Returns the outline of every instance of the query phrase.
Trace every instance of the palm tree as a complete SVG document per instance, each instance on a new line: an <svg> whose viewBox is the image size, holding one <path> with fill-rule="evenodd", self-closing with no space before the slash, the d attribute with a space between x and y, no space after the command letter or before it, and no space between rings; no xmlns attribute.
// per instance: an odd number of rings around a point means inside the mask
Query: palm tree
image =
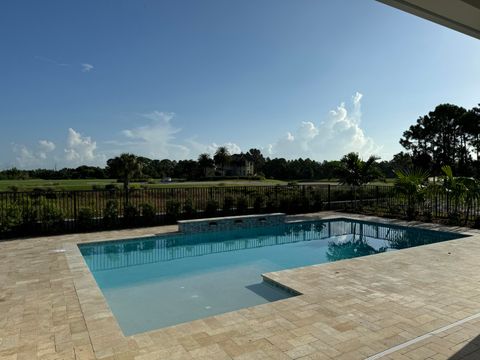
<svg viewBox="0 0 480 360"><path fill-rule="evenodd" d="M375 156L370 156L368 160L364 161L360 158L358 153L352 152L343 157L340 162L338 170L339 181L342 185L359 186L366 184L380 177L381 175L376 163L379 158Z"/></svg>
<svg viewBox="0 0 480 360"><path fill-rule="evenodd" d="M203 176L206 177L207 175L208 169L215 167L214 166L214 161L208 153L204 153L200 154L197 161L198 161L199 166L202 171Z"/></svg>
<svg viewBox="0 0 480 360"><path fill-rule="evenodd" d="M230 160L230 154L228 150L225 146L221 146L219 147L218 147L215 153L214 158L215 165L219 167L221 169L222 175L226 175L224 173L224 169Z"/></svg>
<svg viewBox="0 0 480 360"><path fill-rule="evenodd" d="M407 204L406 214L408 219L413 219L415 216L417 204L424 201L429 175L425 170L413 168L402 170L397 170L395 173L397 177L395 181L394 188L397 194L406 198Z"/></svg>
<svg viewBox="0 0 480 360"><path fill-rule="evenodd" d="M471 178L465 177L461 179L465 187L465 200L467 207L465 217L465 226L468 221L470 216L470 212L473 204L476 201L480 198L480 184L478 180Z"/></svg>
<svg viewBox="0 0 480 360"><path fill-rule="evenodd" d="M465 217L465 225L468 221L472 205L474 201L480 198L480 184L476 179L465 177L455 177L450 166L442 166L442 170L444 174L444 189L449 196L453 199L454 205L454 211L449 216L458 218L460 201L464 200L467 206Z"/></svg>
<svg viewBox="0 0 480 360"><path fill-rule="evenodd" d="M108 160L107 163L107 170L110 175L122 181L123 183L125 194L125 204L127 205L129 201L129 185L132 178L136 177L141 176L142 167L138 157L133 154L124 153L119 156Z"/></svg>
<svg viewBox="0 0 480 360"><path fill-rule="evenodd" d="M444 189L453 201L454 206L452 215L457 215L459 210L459 206L461 201L464 197L466 192L466 187L462 178L453 176L452 168L448 165L444 165L441 169L444 174ZM447 210L449 211L449 207Z"/></svg>

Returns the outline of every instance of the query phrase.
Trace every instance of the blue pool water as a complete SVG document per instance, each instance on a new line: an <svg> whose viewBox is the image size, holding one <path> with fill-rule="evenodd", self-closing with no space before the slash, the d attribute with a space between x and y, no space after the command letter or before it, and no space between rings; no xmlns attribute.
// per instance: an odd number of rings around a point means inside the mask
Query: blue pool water
<svg viewBox="0 0 480 360"><path fill-rule="evenodd" d="M293 295L263 282L261 274L274 271L364 256L463 237L461 234L441 232L342 219L293 223L270 228L255 228L221 232L213 232L188 235L178 234L148 238L106 242L80 245L80 250L124 333L129 335L286 298Z"/></svg>

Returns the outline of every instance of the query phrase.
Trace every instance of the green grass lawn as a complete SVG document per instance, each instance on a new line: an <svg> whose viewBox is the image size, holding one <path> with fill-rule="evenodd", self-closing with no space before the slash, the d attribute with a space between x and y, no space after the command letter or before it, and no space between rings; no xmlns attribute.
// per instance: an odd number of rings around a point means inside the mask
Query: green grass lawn
<svg viewBox="0 0 480 360"><path fill-rule="evenodd" d="M339 184L337 179L322 179L321 180L317 180L303 181L298 183L300 184L304 183L307 184L324 184L337 185ZM396 179L392 179L388 178L389 179L385 179L385 181L374 181L368 184L369 185L384 185L382 186L388 185L392 185Z"/></svg>
<svg viewBox="0 0 480 360"><path fill-rule="evenodd" d="M90 190L96 187L101 189L110 184L115 184L120 187L122 184L113 179L106 179L52 180L31 179L27 180L0 180L0 191L11 191L12 186L16 187L21 191L30 191L36 188L59 190ZM189 187L231 186L264 185L269 185L286 184L286 182L275 180L232 180L210 181L181 182L163 183L158 179L154 184L140 183L132 183L133 186L146 186L150 188L154 188L165 187L170 188Z"/></svg>
<svg viewBox="0 0 480 360"><path fill-rule="evenodd" d="M30 191L36 188L59 190L90 190L96 188L102 189L109 184L115 184L120 187L123 185L114 179L87 179L65 180L52 180L30 179L28 180L0 180L0 192L11 191L12 186L17 187L19 191ZM269 179L263 180L229 180L207 181L190 181L180 182L162 183L160 179L156 179L154 184L144 182L142 183L132 183L132 186L155 188L205 187L220 186L250 186L273 185L284 185L289 183L285 181ZM312 185L319 184L324 184L337 185L339 182L334 179L327 180L303 181L299 181L298 184ZM380 181L373 182L369 185L391 185L394 179L387 179L386 182Z"/></svg>

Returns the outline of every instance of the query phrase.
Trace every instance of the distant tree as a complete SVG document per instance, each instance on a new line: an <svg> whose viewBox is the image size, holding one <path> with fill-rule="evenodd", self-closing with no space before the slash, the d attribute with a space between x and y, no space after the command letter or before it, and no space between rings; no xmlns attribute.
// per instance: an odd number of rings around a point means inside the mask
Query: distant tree
<svg viewBox="0 0 480 360"><path fill-rule="evenodd" d="M125 194L125 203L128 204L129 200L129 184L132 179L141 175L142 171L141 163L135 155L127 153L124 153L119 156L108 160L107 163L107 172L113 177L118 179L122 181L123 183Z"/></svg>
<svg viewBox="0 0 480 360"><path fill-rule="evenodd" d="M275 158L273 159L267 158L263 168L264 173L267 178L284 179L289 179L288 174L288 165L286 159L282 158Z"/></svg>
<svg viewBox="0 0 480 360"><path fill-rule="evenodd" d="M391 167L394 172L398 170L404 170L409 169L413 167L413 160L411 154L403 152L401 152L394 155L392 160L389 162Z"/></svg>
<svg viewBox="0 0 480 360"><path fill-rule="evenodd" d="M197 161L198 161L198 165L202 173L202 176L206 177L209 169L213 168L215 163L214 162L214 161L208 153L202 153L204 154L200 154Z"/></svg>
<svg viewBox="0 0 480 360"><path fill-rule="evenodd" d="M381 174L377 166L376 162L379 158L375 156L370 156L368 160L364 161L360 158L358 153L352 152L343 157L340 162L338 169L339 182L342 184L354 186L361 186L381 177Z"/></svg>
<svg viewBox="0 0 480 360"><path fill-rule="evenodd" d="M337 175L337 170L340 164L340 161L336 160L332 161L323 161L322 165L321 166L321 174L319 178L327 179L329 180L333 178Z"/></svg>
<svg viewBox="0 0 480 360"><path fill-rule="evenodd" d="M198 165L197 161L193 160L181 160L176 163L174 168L173 171L173 176L177 178L180 178L189 180L193 180L197 178L199 173L198 169Z"/></svg>
<svg viewBox="0 0 480 360"><path fill-rule="evenodd" d="M480 177L480 127L480 104L476 107L475 107L468 111L461 117L459 121L463 130L467 135L467 139L468 143L475 153L476 172L476 176Z"/></svg>
<svg viewBox="0 0 480 360"><path fill-rule="evenodd" d="M224 171L225 166L229 163L231 155L230 154L228 150L225 146L220 146L222 147L218 147L215 153L214 158L215 165L221 169L223 175Z"/></svg>
<svg viewBox="0 0 480 360"><path fill-rule="evenodd" d="M411 152L414 165L422 168L428 171L433 171L433 174L439 174L442 166L452 164L456 167L460 163L466 164L470 160L469 156L467 132L465 130L464 116L466 112L465 108L450 104L441 104L426 115L418 118L417 123L404 132L403 136L400 140L400 144L407 150Z"/></svg>
<svg viewBox="0 0 480 360"><path fill-rule="evenodd" d="M254 167L255 173L257 173L261 172L265 163L265 159L260 150L258 149L252 148L246 153L247 159L248 159L254 163Z"/></svg>

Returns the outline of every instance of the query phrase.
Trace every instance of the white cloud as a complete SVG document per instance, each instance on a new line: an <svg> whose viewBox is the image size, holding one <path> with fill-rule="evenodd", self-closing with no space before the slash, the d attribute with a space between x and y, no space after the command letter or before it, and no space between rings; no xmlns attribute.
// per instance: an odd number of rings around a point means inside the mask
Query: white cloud
<svg viewBox="0 0 480 360"><path fill-rule="evenodd" d="M104 157L95 153L97 146L96 142L92 140L90 136L83 136L78 132L71 128L68 129L67 141L66 146L64 150L65 159L69 165L97 164Z"/></svg>
<svg viewBox="0 0 480 360"><path fill-rule="evenodd" d="M55 150L56 146L53 142L46 140L40 140L39 142L39 146L38 157L42 159L47 159L47 154Z"/></svg>
<svg viewBox="0 0 480 360"><path fill-rule="evenodd" d="M357 92L352 98L353 108L349 111L343 102L335 110L331 110L326 120L317 124L310 121L303 121L294 133L289 132L282 138L267 148L271 156L280 156L288 158L307 157L317 160L327 160L338 159L345 154L352 151L358 152L363 156L368 156L377 153L382 148L369 137L365 133L361 126L361 100L363 95Z"/></svg>
<svg viewBox="0 0 480 360"><path fill-rule="evenodd" d="M48 154L55 150L55 145L53 142L46 140L40 140L36 148L32 149L24 145L20 144L12 144L12 150L15 156L15 165L21 168L25 168L35 166L44 166L49 165L47 161L48 157Z"/></svg>
<svg viewBox="0 0 480 360"><path fill-rule="evenodd" d="M15 158L15 165L21 168L27 168L34 165L38 162L38 160L34 153L24 145L14 144L12 144L12 150L14 154Z"/></svg>
<svg viewBox="0 0 480 360"><path fill-rule="evenodd" d="M125 139L110 141L109 144L114 144L123 149L120 151L129 151L140 155L155 158L185 159L191 155L190 149L186 146L176 143L176 136L182 130L171 125L171 120L175 117L174 113L168 112L152 111L154 112L140 115L146 123L130 129L126 129L121 132Z"/></svg>
<svg viewBox="0 0 480 360"><path fill-rule="evenodd" d="M214 156L215 151L221 146L225 146L230 154L239 154L242 150L238 144L231 142L227 142L222 144L218 144L214 142L210 144L204 144L196 140L196 138L191 138L186 140L187 146L190 150L190 151L194 158L198 155L203 153L207 153Z"/></svg>
<svg viewBox="0 0 480 360"><path fill-rule="evenodd" d="M91 64L85 63L83 63L81 64L82 72L89 72L94 69L94 66Z"/></svg>

